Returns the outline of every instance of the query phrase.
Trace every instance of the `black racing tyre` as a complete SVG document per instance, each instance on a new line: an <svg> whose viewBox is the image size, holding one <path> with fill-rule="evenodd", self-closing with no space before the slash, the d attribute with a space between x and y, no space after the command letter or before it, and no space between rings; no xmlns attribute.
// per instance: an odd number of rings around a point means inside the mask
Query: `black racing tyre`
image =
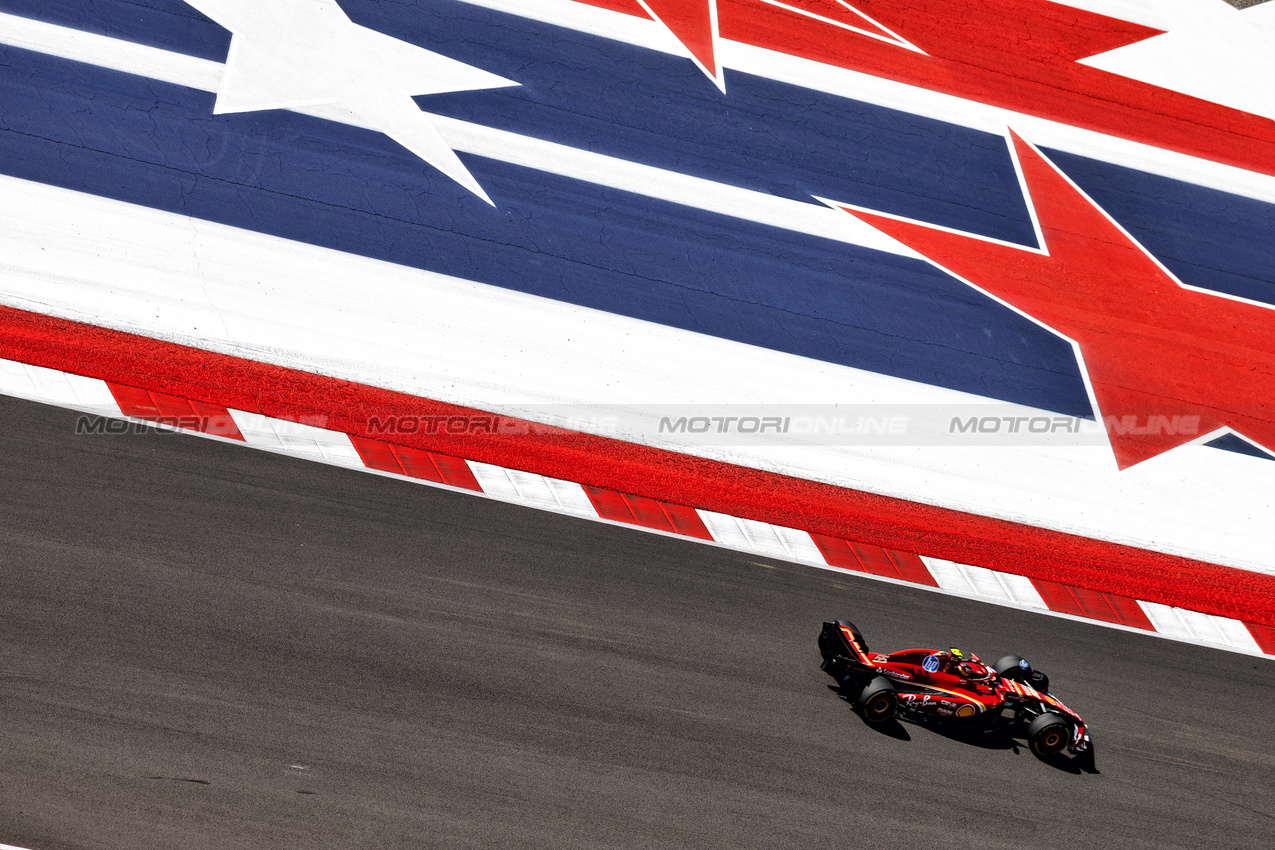
<svg viewBox="0 0 1275 850"><path fill-rule="evenodd" d="M1040 756L1052 756L1065 749L1071 737L1071 726L1065 719L1055 713L1044 713L1033 720L1028 729L1027 738L1032 751Z"/></svg>
<svg viewBox="0 0 1275 850"><path fill-rule="evenodd" d="M1014 655L1007 655L992 665L993 671L1003 678L1027 684L1043 693L1048 693L1049 687L1049 677L1042 672L1034 669L1022 657Z"/></svg>
<svg viewBox="0 0 1275 850"><path fill-rule="evenodd" d="M1025 675L1030 672L1030 664L1025 668L1021 666L1026 663L1022 657L1015 655L1008 655L1003 657L992 666L993 671L1003 678L1018 681L1023 681Z"/></svg>
<svg viewBox="0 0 1275 850"><path fill-rule="evenodd" d="M898 702L897 690L891 681L883 677L876 677L865 686L856 700L855 706L868 723L881 723L893 718Z"/></svg>

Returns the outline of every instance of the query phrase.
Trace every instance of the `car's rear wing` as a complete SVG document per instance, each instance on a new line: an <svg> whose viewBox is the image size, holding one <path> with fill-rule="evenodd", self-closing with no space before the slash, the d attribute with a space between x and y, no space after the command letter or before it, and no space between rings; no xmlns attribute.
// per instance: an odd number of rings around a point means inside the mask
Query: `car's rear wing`
<svg viewBox="0 0 1275 850"><path fill-rule="evenodd" d="M830 660L835 657L841 657L870 668L872 665L868 647L859 630L849 620L838 620L831 622L825 622L819 638L819 648L825 660Z"/></svg>

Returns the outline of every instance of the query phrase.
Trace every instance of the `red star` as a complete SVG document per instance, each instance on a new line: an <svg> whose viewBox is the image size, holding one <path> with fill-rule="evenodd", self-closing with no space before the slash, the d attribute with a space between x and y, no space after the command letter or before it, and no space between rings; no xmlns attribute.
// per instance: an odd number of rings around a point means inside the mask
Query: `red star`
<svg viewBox="0 0 1275 850"><path fill-rule="evenodd" d="M718 34L717 0L637 0L650 17L666 26L690 52L695 61L716 84L724 91L724 83L716 56L716 45Z"/></svg>
<svg viewBox="0 0 1275 850"><path fill-rule="evenodd" d="M636 0L649 17L663 24L689 51L697 65L724 91L724 80L717 59L717 44L719 36L718 15L719 0ZM831 24L882 40L899 43L898 37L855 10L842 0L755 0L755 2L782 9L824 23ZM613 4L605 0L585 0L608 6Z"/></svg>
<svg viewBox="0 0 1275 850"><path fill-rule="evenodd" d="M1275 452L1275 311L1267 307L1185 288L1032 146L1011 133L1030 203L1034 207L1044 250L1027 249L854 209L845 210L913 249L939 267L1073 341L1098 415L1104 420L1118 466L1125 468L1225 427Z"/></svg>

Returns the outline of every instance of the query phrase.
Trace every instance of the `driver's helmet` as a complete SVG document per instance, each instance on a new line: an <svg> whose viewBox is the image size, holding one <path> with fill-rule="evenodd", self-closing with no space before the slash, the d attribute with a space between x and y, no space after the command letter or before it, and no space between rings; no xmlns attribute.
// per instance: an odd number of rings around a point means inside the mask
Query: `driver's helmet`
<svg viewBox="0 0 1275 850"><path fill-rule="evenodd" d="M952 647L949 650L952 668L962 676L968 678L973 675L973 671L962 651L958 648Z"/></svg>

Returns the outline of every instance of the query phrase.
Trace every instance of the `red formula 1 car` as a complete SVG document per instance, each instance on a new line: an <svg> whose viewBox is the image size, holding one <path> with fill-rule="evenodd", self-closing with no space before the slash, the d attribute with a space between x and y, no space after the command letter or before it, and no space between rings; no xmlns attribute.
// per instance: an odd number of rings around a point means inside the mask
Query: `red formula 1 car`
<svg viewBox="0 0 1275 850"><path fill-rule="evenodd" d="M966 656L958 650L908 649L884 655L872 653L857 628L847 620L823 623L818 645L824 660L821 668L833 676L867 722L880 724L893 718L938 724L976 734L996 734L1025 739L1034 753L1042 757L1060 756L1065 750L1092 769L1093 747L1084 721L1049 692L1049 679L1019 656L1009 655L989 667L973 654Z"/></svg>

